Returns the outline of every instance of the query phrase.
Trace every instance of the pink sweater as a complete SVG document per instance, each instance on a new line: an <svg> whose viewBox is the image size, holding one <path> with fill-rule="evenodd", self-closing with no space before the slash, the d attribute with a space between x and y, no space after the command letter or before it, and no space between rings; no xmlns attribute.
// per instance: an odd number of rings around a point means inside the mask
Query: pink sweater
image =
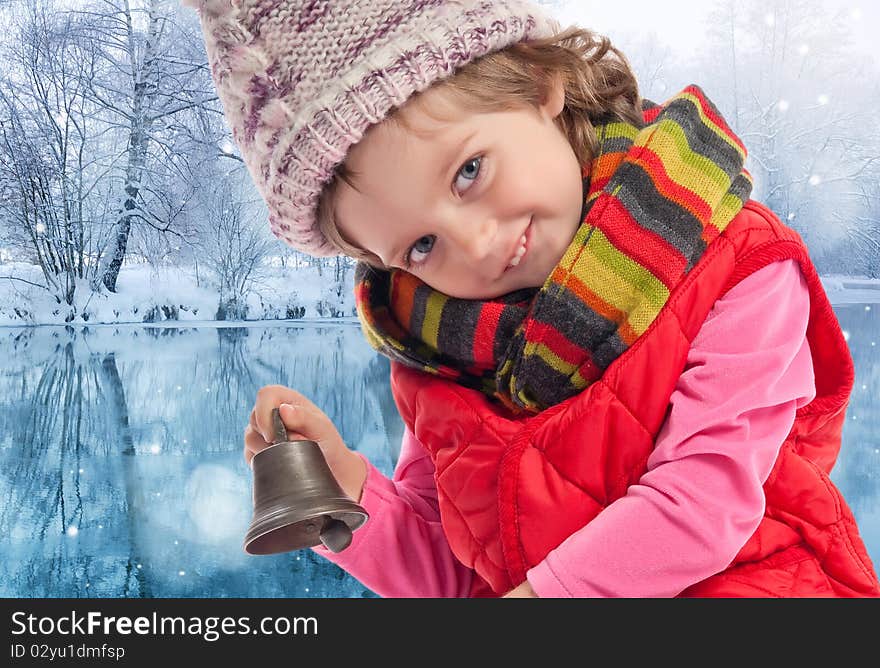
<svg viewBox="0 0 880 668"><path fill-rule="evenodd" d="M810 294L795 260L775 262L747 277L718 301L692 343L686 365L670 399L671 410L659 434L645 474L622 497L549 553L545 560L527 572L527 579L539 597L669 597L725 568L756 529L764 510L763 484L794 421L795 411L816 396L812 363L806 336ZM341 567L374 592L384 597L452 597L468 595L473 572L457 561L450 549L440 522L433 464L424 448L407 429L393 479L386 478L367 459L368 474L360 502L371 517L355 534L351 546L337 555L321 547L313 549Z"/></svg>

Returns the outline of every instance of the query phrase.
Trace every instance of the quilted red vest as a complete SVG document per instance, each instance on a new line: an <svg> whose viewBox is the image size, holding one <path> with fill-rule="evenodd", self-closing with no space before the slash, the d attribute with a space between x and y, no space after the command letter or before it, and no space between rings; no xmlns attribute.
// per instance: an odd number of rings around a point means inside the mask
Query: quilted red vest
<svg viewBox="0 0 880 668"><path fill-rule="evenodd" d="M765 485L766 511L760 525L726 570L688 588L682 596L880 596L880 586L848 505L828 476L838 454L846 408L854 380L853 363L841 330L802 239L761 204L750 200L679 284L650 328L606 370L601 378L579 394L534 416L515 416L473 389L393 363L392 390L403 420L433 457L442 523L453 552L461 562L476 571L472 596L501 595L526 580L526 571L543 560L549 552L619 497L646 472L646 463L667 412L670 398L685 364L690 345L715 302L742 279L775 260L798 259L811 293L811 309L807 331L818 389L814 400L797 411L795 421Z"/></svg>

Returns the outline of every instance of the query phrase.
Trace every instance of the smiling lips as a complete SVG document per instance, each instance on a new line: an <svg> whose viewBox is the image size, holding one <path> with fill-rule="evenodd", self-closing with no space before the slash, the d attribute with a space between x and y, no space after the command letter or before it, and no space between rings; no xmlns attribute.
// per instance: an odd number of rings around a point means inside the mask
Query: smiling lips
<svg viewBox="0 0 880 668"><path fill-rule="evenodd" d="M506 271L519 265L527 251L528 235L532 221L530 220L529 224L519 240L519 243L515 252L505 268Z"/></svg>

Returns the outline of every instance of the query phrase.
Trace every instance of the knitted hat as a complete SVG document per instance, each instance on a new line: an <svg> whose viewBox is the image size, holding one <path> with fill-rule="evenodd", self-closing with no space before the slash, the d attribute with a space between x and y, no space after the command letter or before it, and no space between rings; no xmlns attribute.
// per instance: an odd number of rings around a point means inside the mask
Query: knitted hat
<svg viewBox="0 0 880 668"><path fill-rule="evenodd" d="M183 4L198 8L214 82L235 140L251 176L268 206L272 234L291 246L314 256L330 256L339 254L318 229L316 216L320 193L352 145L360 141L368 127L381 121L414 94L449 76L466 63L518 41L550 36L559 26L536 5L524 0L182 0Z"/></svg>

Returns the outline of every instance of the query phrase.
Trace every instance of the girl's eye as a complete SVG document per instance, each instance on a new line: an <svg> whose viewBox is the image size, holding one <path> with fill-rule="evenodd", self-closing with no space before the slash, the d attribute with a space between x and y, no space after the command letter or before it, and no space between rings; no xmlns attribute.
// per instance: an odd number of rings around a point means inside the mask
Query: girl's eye
<svg viewBox="0 0 880 668"><path fill-rule="evenodd" d="M472 158L462 165L455 179L455 189L460 194L466 192L480 177L480 167L483 162L482 156L477 156ZM460 185L461 180L464 179L464 183Z"/></svg>
<svg viewBox="0 0 880 668"><path fill-rule="evenodd" d="M417 240L405 255L404 262L406 269L411 269L413 265L419 265L424 262L431 251L436 240L436 235L426 235Z"/></svg>
<svg viewBox="0 0 880 668"><path fill-rule="evenodd" d="M426 261L428 255L431 251L436 240L436 235L427 235L422 237L408 250L403 259L405 268L410 269L414 266L418 266ZM475 183L479 181L481 177L481 167L483 156L476 156L466 162L458 172L459 177L463 178L470 183L464 189L456 188L460 192L466 191ZM456 178L456 184L460 179Z"/></svg>

